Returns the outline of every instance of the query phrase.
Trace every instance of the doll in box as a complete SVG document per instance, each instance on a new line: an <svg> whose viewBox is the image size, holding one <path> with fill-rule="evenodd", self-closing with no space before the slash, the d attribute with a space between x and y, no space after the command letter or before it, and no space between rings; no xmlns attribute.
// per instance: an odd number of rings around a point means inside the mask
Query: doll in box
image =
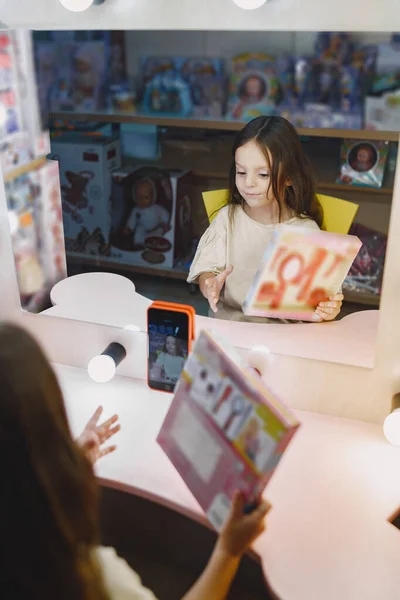
<svg viewBox="0 0 400 600"><path fill-rule="evenodd" d="M79 46L73 56L72 65L72 104L76 108L81 106L88 110L95 110L101 108L101 96L104 73L104 44L88 42Z"/></svg>
<svg viewBox="0 0 400 600"><path fill-rule="evenodd" d="M234 119L246 119L261 115L274 114L276 105L279 99L280 89L280 84L278 79L273 61L269 56L261 54L244 54L233 59L231 82L230 83L230 116Z"/></svg>
<svg viewBox="0 0 400 600"><path fill-rule="evenodd" d="M375 148L369 143L360 144L353 148L349 155L349 163L352 169L358 172L363 172L370 171L376 163L377 159L377 152Z"/></svg>
<svg viewBox="0 0 400 600"><path fill-rule="evenodd" d="M137 250L145 249L145 240L151 234L157 236L163 236L170 228L170 212L163 206L157 202L157 188L155 182L149 178L143 178L135 182L132 191L132 198L134 205L125 227L125 235L132 235L132 249Z"/></svg>

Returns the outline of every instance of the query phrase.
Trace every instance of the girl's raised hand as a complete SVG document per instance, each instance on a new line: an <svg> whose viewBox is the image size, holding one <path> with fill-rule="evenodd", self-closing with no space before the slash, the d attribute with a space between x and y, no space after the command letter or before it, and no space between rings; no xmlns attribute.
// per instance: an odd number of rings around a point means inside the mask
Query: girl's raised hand
<svg viewBox="0 0 400 600"><path fill-rule="evenodd" d="M99 425L98 422L103 411L102 407L98 407L94 414L89 421L81 435L76 441L81 448L88 460L93 464L100 458L116 450L116 445L104 447L104 443L117 433L121 429L118 422L118 415L113 415L113 416Z"/></svg>
<svg viewBox="0 0 400 600"><path fill-rule="evenodd" d="M234 266L230 265L223 271L218 275L205 280L205 294L210 306L215 314L218 310L217 306L220 296L221 292L225 284L227 277L231 274Z"/></svg>
<svg viewBox="0 0 400 600"><path fill-rule="evenodd" d="M326 301L320 302L316 309L314 314L316 315L314 320L319 321L332 321L337 317L340 312L341 308L344 298L343 294L339 293L331 297Z"/></svg>

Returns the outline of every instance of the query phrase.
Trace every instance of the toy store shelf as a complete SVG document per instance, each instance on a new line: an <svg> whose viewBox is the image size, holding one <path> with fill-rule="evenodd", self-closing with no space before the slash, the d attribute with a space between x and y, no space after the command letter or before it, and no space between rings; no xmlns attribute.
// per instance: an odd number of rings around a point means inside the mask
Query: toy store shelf
<svg viewBox="0 0 400 600"><path fill-rule="evenodd" d="M242 129L246 122L226 120L224 119L216 120L150 116L138 114L117 113L111 112L81 113L61 112L53 113L49 116L53 119L61 120L84 121L93 121L109 123L132 123L153 125L163 127L169 127L203 129L234 131L238 131ZM323 128L296 128L300 136L309 136L333 138L345 138L365 140L377 140L399 142L400 132L388 131L358 130Z"/></svg>
<svg viewBox="0 0 400 600"><path fill-rule="evenodd" d="M46 158L38 158L26 164L20 166L5 173L4 172L3 178L5 183L11 182L19 177L39 168L46 163Z"/></svg>
<svg viewBox="0 0 400 600"><path fill-rule="evenodd" d="M345 193L351 192L359 194L362 192L366 194L370 194L392 196L393 194L393 189L389 188L380 188L366 187L346 185L338 183L328 183L321 181L317 181L317 186L318 190L328 190L336 192L340 193L347 192Z"/></svg>
<svg viewBox="0 0 400 600"><path fill-rule="evenodd" d="M379 307L380 301L380 296L375 294L364 292L356 292L345 290L343 291L344 297L344 301L347 302L368 305L372 307Z"/></svg>
<svg viewBox="0 0 400 600"><path fill-rule="evenodd" d="M184 270L182 267L172 268L163 268L159 266L151 267L144 267L137 265L129 265L106 260L100 260L97 258L88 258L78 257L74 255L67 254L67 261L72 264L97 267L105 269L115 269L121 272L126 271L141 274L180 280L186 281L188 274L188 270Z"/></svg>

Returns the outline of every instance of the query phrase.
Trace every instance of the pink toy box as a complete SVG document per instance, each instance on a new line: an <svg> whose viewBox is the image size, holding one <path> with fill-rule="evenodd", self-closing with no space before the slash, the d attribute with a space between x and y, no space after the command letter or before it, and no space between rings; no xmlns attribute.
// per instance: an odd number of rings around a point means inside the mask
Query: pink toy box
<svg viewBox="0 0 400 600"><path fill-rule="evenodd" d="M299 422L258 376L247 367L233 349L203 330L197 340L192 353L186 362L176 389L173 401L162 427L157 440L216 529L220 529L228 514L234 492L239 489L244 494L248 509L257 501L274 472L286 448L299 426Z"/></svg>
<svg viewBox="0 0 400 600"><path fill-rule="evenodd" d="M312 321L315 309L319 303L338 292L362 244L356 236L346 235L300 228L282 224L275 230L272 240L268 245L262 262L243 306L244 315L294 320Z"/></svg>

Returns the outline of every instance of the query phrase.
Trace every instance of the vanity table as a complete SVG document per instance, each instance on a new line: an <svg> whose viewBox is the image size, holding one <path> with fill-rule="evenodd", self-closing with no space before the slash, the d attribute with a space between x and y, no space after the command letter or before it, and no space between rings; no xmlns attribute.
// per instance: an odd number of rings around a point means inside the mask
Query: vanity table
<svg viewBox="0 0 400 600"><path fill-rule="evenodd" d="M400 584L398 557L400 553L400 538L397 529L387 521L398 505L400 494L400 449L389 445L384 438L380 425L298 410L296 414L302 424L265 493L273 508L268 519L268 531L253 545L264 571L274 590L282 600L357 600L396 599ZM98 463L97 474L102 485L158 503L208 526L201 509L156 442L156 437L170 405L171 396L150 390L144 381L118 377L108 384L95 384L85 370L58 365L57 372L65 395L67 410L73 432L77 435L98 405L104 405L105 417L117 412L123 427L117 438L118 450ZM54 288L51 299L57 304L46 313L78 320L97 319L104 324L122 327L128 325L142 327L150 301L137 293L132 283L119 276L107 274L86 274L67 279ZM254 345L267 340L271 354L266 354L266 378L273 372L280 373L285 336L290 336L294 348L302 343L319 348L327 361L340 359L363 347L366 366L371 357L372 340L376 330L377 317L376 310L350 316L336 323L321 325L265 325L267 334L259 333L260 325L240 325L241 336L235 340L239 346L253 341ZM232 323L197 317L196 328L216 328L232 340ZM328 346L322 330L328 326L335 332ZM304 393L304 381L290 384L287 390L300 386L299 394ZM102 299L93 305L93 297ZM281 374L271 378L277 382Z"/></svg>

